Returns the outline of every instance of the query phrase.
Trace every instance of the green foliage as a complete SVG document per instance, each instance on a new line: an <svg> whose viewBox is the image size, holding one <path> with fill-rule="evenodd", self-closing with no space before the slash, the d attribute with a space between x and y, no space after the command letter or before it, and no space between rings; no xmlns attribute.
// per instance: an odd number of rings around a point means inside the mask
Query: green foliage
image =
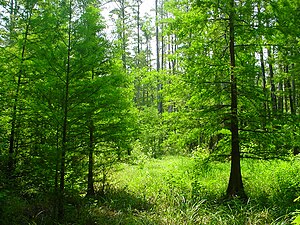
<svg viewBox="0 0 300 225"><path fill-rule="evenodd" d="M300 223L300 215L297 215L293 221L292 220L292 224L294 224L299 225ZM299 201L300 197L299 197L295 199L294 202L295 202ZM299 214L299 210L297 210L296 213Z"/></svg>
<svg viewBox="0 0 300 225"><path fill-rule="evenodd" d="M300 203L292 201L300 195L299 159L290 157L299 151L299 54L299 6L298 0L258 1L233 1L235 8L229 7L229 1L203 1L169 0L162 7L162 22L157 24L158 32L161 68L153 71L151 45L151 18L137 20L139 32L143 32L136 47L132 24L131 12L136 13L127 1L118 1L120 7L112 11L115 19L118 39L113 45L106 38L104 20L101 15L100 3L94 0L58 1L21 1L0 2L0 189L0 224L52 224L57 222L57 195L60 184L63 193L66 218L61 223L73 224L270 224L299 223L299 216L295 216ZM233 9L236 13L234 28L236 65L234 69L238 86L238 113L242 158L273 159L269 161L242 160L244 185L250 199L246 203L238 199L227 201L222 200L230 169L230 81L229 27L228 20ZM84 198L91 163L96 192L95 198ZM175 156L186 154L192 158Z"/></svg>
<svg viewBox="0 0 300 225"><path fill-rule="evenodd" d="M58 192L58 187L67 193L60 193L67 198L71 196L75 198L86 191L88 167L90 162L95 163L93 174L100 174L93 179L99 184L98 192L103 192L107 174L113 165L131 151L130 140L134 137L135 127L135 120L132 101L133 95L130 77L126 75L120 66L119 60L114 57L113 50L103 31L105 27L100 12L98 3L94 1L77 1L53 1L35 2L18 1L18 6L13 0L11 6L17 8L9 10L10 5L0 6L1 12L5 9L12 14L6 24L1 19L1 29L6 32L1 35L1 70L1 103L0 128L1 148L0 152L1 162L1 178L0 187L16 192L16 199L20 197L20 203L25 202L24 207L15 205L16 211L24 211L30 198L38 201L39 195L48 196ZM53 205L53 219L55 219L57 198L48 199ZM94 160L89 160L91 147L93 151ZM65 206L68 212L68 202ZM22 195L31 196L26 198Z"/></svg>

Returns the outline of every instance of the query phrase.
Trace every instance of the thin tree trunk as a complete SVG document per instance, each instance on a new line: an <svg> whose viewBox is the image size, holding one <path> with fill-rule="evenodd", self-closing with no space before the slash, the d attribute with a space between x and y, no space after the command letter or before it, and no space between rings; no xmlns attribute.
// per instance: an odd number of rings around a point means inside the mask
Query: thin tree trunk
<svg viewBox="0 0 300 225"><path fill-rule="evenodd" d="M290 112L289 111L289 107L288 102L289 102L288 97L288 86L287 82L289 81L285 81L284 84L284 108L286 113Z"/></svg>
<svg viewBox="0 0 300 225"><path fill-rule="evenodd" d="M16 14L17 2L16 0L11 0L10 3L10 17L9 26L10 40L11 44L13 40L13 35L15 31L15 18Z"/></svg>
<svg viewBox="0 0 300 225"><path fill-rule="evenodd" d="M287 106L286 109L287 113L290 109L291 114L295 115L295 108L294 103L293 92L291 82L289 78L288 78L285 83L285 86L287 90L285 91L289 92L286 94L288 95L288 99L286 99L286 103L287 105L289 101L289 107L290 105L289 109ZM285 72L288 73L289 73L289 68L287 65L286 68ZM292 81L293 83L293 78Z"/></svg>
<svg viewBox="0 0 300 225"><path fill-rule="evenodd" d="M58 211L58 207L59 197L58 199L59 193L58 185L59 173L59 158L60 160L59 153L59 126L57 126L56 135L56 155L55 172L54 190L55 197L54 195L54 201L53 214L55 219L57 220Z"/></svg>
<svg viewBox="0 0 300 225"><path fill-rule="evenodd" d="M156 68L158 72L160 69L160 58L159 49L160 51L159 42L159 35L158 18L158 0L155 0L155 17L156 15L155 24L155 30L156 46Z"/></svg>
<svg viewBox="0 0 300 225"><path fill-rule="evenodd" d="M27 45L27 41L29 32L30 22L32 14L31 10L27 18L28 20L25 28L25 32L23 42L21 55L21 59L20 68L18 73L17 82L16 93L14 97L14 100L12 114L11 127L9 139L9 147L8 168L8 177L10 177L11 178L14 171L15 163L15 145L16 133L17 125L16 127L17 122L18 102L19 100L21 84L22 77L24 74L24 68L23 68L25 60L25 53ZM13 11L13 7L14 3L15 2L11 1L11 13L15 13ZM13 30L10 31L13 32Z"/></svg>
<svg viewBox="0 0 300 225"><path fill-rule="evenodd" d="M156 40L156 60L157 66L156 64L157 70L158 73L160 71L162 66L163 66L163 60L161 65L160 63L160 48L159 31L158 19L159 15L158 11L159 9L158 4L158 0L155 0L155 6L156 24L156 34L155 32ZM157 88L157 98L158 104L157 102L157 107L159 114L161 114L163 110L162 103L162 97L160 92L162 88L162 85L160 80L158 77L157 83L158 81ZM162 56L163 58L163 55Z"/></svg>
<svg viewBox="0 0 300 225"><path fill-rule="evenodd" d="M89 129L89 151L88 170L88 183L87 192L87 196L93 196L95 195L94 184L94 173L93 175L94 167L94 153L95 143L94 134L95 128L93 120L91 114L90 118ZM92 81L94 78L94 70L92 70ZM92 113L93 115L93 110Z"/></svg>
<svg viewBox="0 0 300 225"><path fill-rule="evenodd" d="M150 41L148 37L146 37L146 63L149 71L151 67L151 57L150 46L150 44L151 46Z"/></svg>
<svg viewBox="0 0 300 225"><path fill-rule="evenodd" d="M265 67L264 62L263 51L261 48L260 55L261 70L262 80L262 87L264 96L263 109L263 118L262 125L264 129L266 126L267 109L267 99L266 84L266 80Z"/></svg>
<svg viewBox="0 0 300 225"><path fill-rule="evenodd" d="M242 179L241 169L240 164L240 153L238 123L238 115L237 104L238 96L236 79L235 72L236 63L235 62L235 52L234 27L235 17L234 0L231 0L231 10L229 18L230 40L230 44L229 48L230 52L231 79L231 149L231 168L230 177L226 193L227 197L231 198L237 196L244 198L246 197L244 190Z"/></svg>
<svg viewBox="0 0 300 225"><path fill-rule="evenodd" d="M278 102L278 107L277 107L279 112L282 113L283 113L283 108L284 110L283 104L284 106L283 93L283 82L281 81L279 81L278 88L279 93Z"/></svg>
<svg viewBox="0 0 300 225"><path fill-rule="evenodd" d="M262 46L260 49L259 55L260 54L261 73L262 77L262 88L264 96L263 105L263 117L262 126L264 130L266 126L267 114L270 118L270 112L268 102L267 90L266 85L267 85L266 76L266 72L264 56L264 49ZM259 1L258 6L258 12L257 12L259 20L258 22L260 27L262 24L261 17L259 16L261 13L261 4ZM261 40L263 43L263 37L262 35Z"/></svg>
<svg viewBox="0 0 300 225"><path fill-rule="evenodd" d="M70 0L69 5L68 38L68 47L66 71L65 82L65 92L63 110L63 117L62 138L62 150L61 155L60 176L60 190L59 194L58 211L58 218L61 223L64 219L64 199L65 177L65 163L66 159L65 159L68 146L67 145L68 119L69 91L71 64L70 66L71 58L71 34L72 12L72 4L71 0Z"/></svg>
<svg viewBox="0 0 300 225"><path fill-rule="evenodd" d="M296 114L296 109L298 105L297 103L296 88L295 79L293 75L292 78L292 82L291 86L292 85L291 89L293 102L293 108L294 106L292 113L292 114Z"/></svg>
<svg viewBox="0 0 300 225"><path fill-rule="evenodd" d="M271 91L271 96L272 108L273 114L277 112L277 98L275 92L276 88L275 87L274 78L274 74L273 65L271 61L269 61L269 70ZM271 48L270 50L270 48L267 49L268 55L269 60L273 59L272 58Z"/></svg>
<svg viewBox="0 0 300 225"><path fill-rule="evenodd" d="M91 119L89 127L89 154L88 171L88 181L87 196L93 196L95 195L94 186L94 178L93 173L94 161L93 157L94 151L94 125L92 119Z"/></svg>
<svg viewBox="0 0 300 225"><path fill-rule="evenodd" d="M138 55L137 60L137 64L139 67L140 63L140 55L139 57L140 53L140 0L137 0L137 51Z"/></svg>
<svg viewBox="0 0 300 225"><path fill-rule="evenodd" d="M122 25L122 29L121 33L122 37L122 47L123 51L122 54L122 58L123 66L124 70L127 70L127 65L126 48L126 40L125 23L125 5L124 0L122 0L121 3L121 13Z"/></svg>

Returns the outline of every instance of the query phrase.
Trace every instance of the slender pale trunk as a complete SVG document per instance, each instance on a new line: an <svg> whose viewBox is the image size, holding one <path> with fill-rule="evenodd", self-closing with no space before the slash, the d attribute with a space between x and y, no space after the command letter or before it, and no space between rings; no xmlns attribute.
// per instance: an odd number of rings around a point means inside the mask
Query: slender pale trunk
<svg viewBox="0 0 300 225"><path fill-rule="evenodd" d="M137 51L139 57L140 52L140 0L137 0ZM137 62L139 66L140 62L139 58L138 56L138 62Z"/></svg>
<svg viewBox="0 0 300 225"><path fill-rule="evenodd" d="M155 3L156 24L156 30L155 34L156 38L156 60L157 66L156 64L157 70L158 73L163 65L164 64L160 64L160 48L159 31L159 23L158 25L159 11L158 0L156 0ZM157 106L159 114L161 114L163 110L162 101L162 97L160 92L162 88L162 85L160 80L158 77L157 92L157 102L158 100Z"/></svg>
<svg viewBox="0 0 300 225"><path fill-rule="evenodd" d="M235 58L235 52L234 27L235 17L234 0L231 0L231 9L229 18L230 40L230 44L229 48L230 52L231 80L231 168L230 177L226 193L227 197L231 198L237 196L242 197L242 198L246 197L244 190L242 179L241 169L240 162L240 150L239 139L238 116L238 112L237 107L238 103L238 99L237 82L235 74L235 69L236 65Z"/></svg>
<svg viewBox="0 0 300 225"><path fill-rule="evenodd" d="M275 85L274 78L274 74L273 65L271 59L272 61L272 56L271 49L269 48L267 49L269 61L268 65L269 63L269 69L271 92L271 98L272 108L273 114L277 112L277 97L275 93L276 90Z"/></svg>
<svg viewBox="0 0 300 225"><path fill-rule="evenodd" d="M155 27L155 31L156 45L156 68L158 72L160 69L160 52L159 54L160 48L159 35L158 18L158 0L155 0L155 25L156 23Z"/></svg>
<svg viewBox="0 0 300 225"><path fill-rule="evenodd" d="M146 61L148 69L148 71L151 67L151 56L150 47L151 43L150 45L150 40L148 36L146 38Z"/></svg>
<svg viewBox="0 0 300 225"><path fill-rule="evenodd" d="M126 35L125 26L126 28L125 21L125 4L124 0L122 0L121 3L121 12L122 28L121 32L122 44L122 51L123 49L122 56L122 61L124 70L128 69L127 68L127 64L126 49Z"/></svg>

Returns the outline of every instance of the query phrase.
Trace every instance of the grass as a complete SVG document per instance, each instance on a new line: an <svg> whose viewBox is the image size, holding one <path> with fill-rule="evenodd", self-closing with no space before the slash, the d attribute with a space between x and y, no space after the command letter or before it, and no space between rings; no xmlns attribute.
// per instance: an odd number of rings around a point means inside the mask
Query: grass
<svg viewBox="0 0 300 225"><path fill-rule="evenodd" d="M276 224L281 225L290 224L295 216L294 212L300 208L300 203L293 200L300 195L300 160L296 158L290 161L273 160L267 161L242 160L242 169L244 185L249 199L247 203L243 202L238 199L227 201L222 198L226 190L227 183L229 178L230 162L220 162L210 161L203 157L168 156L160 159L154 159L144 158L133 163L120 163L110 177L110 185L105 197L100 196L93 199L88 199L81 197L75 197L67 202L66 215L67 224L135 225L171 225L218 224L239 225ZM42 205L35 209L33 204L37 199L30 201L13 196L5 196L11 201L2 208L2 216L8 220L0 220L0 224L54 224L51 218L51 202L41 196L38 203ZM32 215L26 217L26 213Z"/></svg>
<svg viewBox="0 0 300 225"><path fill-rule="evenodd" d="M118 189L125 193L130 193L134 198L120 197L121 201L110 205L112 210L122 215L123 220L115 221L115 224L234 224L290 224L294 216L293 212L299 207L299 203L293 201L300 193L300 169L300 160L284 161L279 160L265 161L242 160L242 166L245 188L249 198L248 202L244 203L237 199L230 201L222 200L229 178L230 162L214 162L178 156L174 156L161 159L151 159L140 165L122 164L117 172L112 175L114 196L118 195Z"/></svg>

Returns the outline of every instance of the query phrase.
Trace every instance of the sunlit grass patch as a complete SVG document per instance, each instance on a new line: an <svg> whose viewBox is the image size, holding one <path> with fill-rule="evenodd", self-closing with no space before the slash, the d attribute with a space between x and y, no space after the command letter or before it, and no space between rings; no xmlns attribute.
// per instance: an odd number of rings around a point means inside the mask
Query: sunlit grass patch
<svg viewBox="0 0 300 225"><path fill-rule="evenodd" d="M230 162L217 162L199 158L193 158L178 156L173 156L160 159L149 159L144 161L143 166L126 164L122 164L117 172L113 175L114 185L115 188L122 188L128 192L147 202L151 206L144 210L132 212L129 217L135 217L139 222L132 224L229 224L288 224L291 220L291 213L298 205L289 205L292 198L297 192L297 180L300 180L296 172L300 165L299 161L291 162L278 160L268 161L242 160L242 171L244 179L244 185L250 201L245 203L237 199L228 202L222 199L225 193L229 177L230 167ZM292 192L287 194L288 190ZM123 222L122 224L131 224Z"/></svg>

